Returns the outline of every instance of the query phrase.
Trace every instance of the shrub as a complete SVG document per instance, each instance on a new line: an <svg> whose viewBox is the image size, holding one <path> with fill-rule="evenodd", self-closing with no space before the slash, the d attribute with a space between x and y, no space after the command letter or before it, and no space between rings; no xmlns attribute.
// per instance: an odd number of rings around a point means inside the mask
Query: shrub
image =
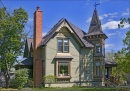
<svg viewBox="0 0 130 91"><path fill-rule="evenodd" d="M27 84L28 87L33 87L34 89L34 84L33 80L28 79Z"/></svg>
<svg viewBox="0 0 130 91"><path fill-rule="evenodd" d="M48 83L49 87L52 85L50 84L56 81L56 77L52 75L46 75L48 76L43 76L43 79L44 83Z"/></svg>
<svg viewBox="0 0 130 91"><path fill-rule="evenodd" d="M20 89L22 89L25 84L27 83L28 79L28 69L18 69L20 70L16 70L15 78L12 80L12 85L17 88Z"/></svg>

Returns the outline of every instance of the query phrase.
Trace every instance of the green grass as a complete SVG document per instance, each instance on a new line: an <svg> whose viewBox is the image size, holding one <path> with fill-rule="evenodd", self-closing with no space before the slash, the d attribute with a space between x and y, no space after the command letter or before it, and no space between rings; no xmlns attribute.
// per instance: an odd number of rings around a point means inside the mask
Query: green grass
<svg viewBox="0 0 130 91"><path fill-rule="evenodd" d="M130 88L112 88L100 87L102 88L96 87L91 87L93 88L87 87L89 88L85 87L80 87L82 88L78 87L72 87L64 88L60 88L56 87L58 88L36 88L32 90L35 91L130 91Z"/></svg>

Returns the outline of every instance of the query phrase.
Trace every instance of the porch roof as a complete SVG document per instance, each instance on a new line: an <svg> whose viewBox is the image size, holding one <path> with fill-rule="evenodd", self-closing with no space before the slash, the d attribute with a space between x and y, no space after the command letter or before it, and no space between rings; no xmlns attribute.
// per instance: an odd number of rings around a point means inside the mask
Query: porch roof
<svg viewBox="0 0 130 91"><path fill-rule="evenodd" d="M27 58L25 59L21 62L15 65L16 66L23 66L21 65L25 66L29 66L33 65L33 57L29 57L31 58Z"/></svg>
<svg viewBox="0 0 130 91"><path fill-rule="evenodd" d="M117 65L117 63L115 62L109 61L105 61L105 67L116 67Z"/></svg>

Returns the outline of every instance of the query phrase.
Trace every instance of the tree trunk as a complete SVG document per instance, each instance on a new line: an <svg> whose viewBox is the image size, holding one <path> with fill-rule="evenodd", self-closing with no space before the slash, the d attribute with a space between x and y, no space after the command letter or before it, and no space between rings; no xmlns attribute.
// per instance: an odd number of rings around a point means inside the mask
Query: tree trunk
<svg viewBox="0 0 130 91"><path fill-rule="evenodd" d="M9 74L6 74L5 77L6 84L6 88L9 88L9 84L10 78Z"/></svg>
<svg viewBox="0 0 130 91"><path fill-rule="evenodd" d="M9 68L7 61L8 60L5 60L6 68L5 80L6 82L6 88L9 88L9 83L10 79Z"/></svg>

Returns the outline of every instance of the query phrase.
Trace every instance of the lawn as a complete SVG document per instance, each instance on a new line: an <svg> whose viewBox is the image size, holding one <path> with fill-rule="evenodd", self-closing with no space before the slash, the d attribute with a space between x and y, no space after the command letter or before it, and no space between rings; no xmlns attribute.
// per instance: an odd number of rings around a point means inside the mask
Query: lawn
<svg viewBox="0 0 130 91"><path fill-rule="evenodd" d="M117 87L119 88L110 87L112 88L100 87L102 88L96 87L90 87L92 88L88 87L89 88L85 87L80 87L82 88L78 87L72 87L64 88L60 88L56 87L58 88L40 88L28 89L24 89L21 91L130 91L130 88L125 88Z"/></svg>

